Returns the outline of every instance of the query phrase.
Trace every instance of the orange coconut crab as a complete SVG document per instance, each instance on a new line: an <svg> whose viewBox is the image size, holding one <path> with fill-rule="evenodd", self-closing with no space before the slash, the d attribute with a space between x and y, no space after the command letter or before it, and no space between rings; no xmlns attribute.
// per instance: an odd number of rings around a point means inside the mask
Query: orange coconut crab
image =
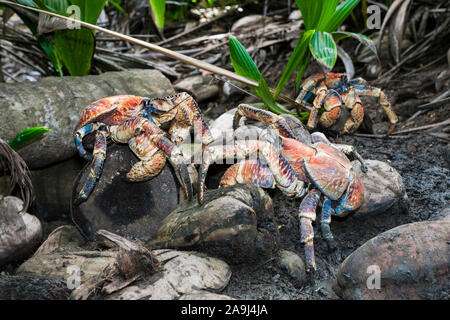
<svg viewBox="0 0 450 320"><path fill-rule="evenodd" d="M155 176L163 169L167 158L174 168L177 177L184 190L186 198L192 199L192 186L184 157L178 146L189 134L191 125L196 127L196 132L200 133L203 145L212 142L212 135L202 116L196 101L188 94L183 92L172 96L152 99L144 97L129 95L114 96L101 99L92 103L83 110L73 135L76 147L83 158L92 162L90 172L75 202L78 203L87 199L92 191L97 180L100 176L106 155L106 148L108 139L118 143L128 143L129 147L140 160L130 170L126 175L127 180L136 182L148 180ZM93 154L88 153L83 146L83 138L87 135L96 133ZM158 126L171 121L170 127L167 133Z"/></svg>
<svg viewBox="0 0 450 320"><path fill-rule="evenodd" d="M235 129L241 117L251 118L262 122L273 129L266 140L236 140L234 145L218 146L214 145L206 147L203 154L203 160L199 173L198 202L203 203L205 178L210 164L226 158L235 158L242 160L228 168L220 182L220 188L239 183L248 183L265 188L273 188L277 187L288 196L297 197L303 197L299 209L301 240L305 245L305 254L308 270L316 270L313 241L314 237L312 223L316 218L316 208L322 199L321 229L330 249L334 249L336 244L330 229L331 216L343 217L360 207L364 198L364 188L361 182L353 170L352 165L345 154L351 154L361 162L362 172L368 172L364 162L353 146L333 144L321 133L317 132L311 134L312 144L304 143L297 140L284 118L268 111L241 104L237 109L234 120ZM252 159L246 159L252 156L257 157Z"/></svg>
<svg viewBox="0 0 450 320"><path fill-rule="evenodd" d="M389 120L390 126L386 134L390 135L393 131L398 120L397 116L392 109L387 97L381 89L367 85L366 79L358 78L349 80L345 74L331 72L327 74L323 73L314 74L303 81L300 87L301 91L296 100L299 104L308 100L311 96L315 96L312 109L308 120L307 127L311 130L316 127L318 121L323 127L328 128L334 125L341 115L341 109L343 105L350 110L350 117L345 123L343 128L340 133L343 134L355 132L360 126L363 121L364 115L364 110L359 96L368 96L377 97ZM323 104L325 111L319 117L318 113Z"/></svg>

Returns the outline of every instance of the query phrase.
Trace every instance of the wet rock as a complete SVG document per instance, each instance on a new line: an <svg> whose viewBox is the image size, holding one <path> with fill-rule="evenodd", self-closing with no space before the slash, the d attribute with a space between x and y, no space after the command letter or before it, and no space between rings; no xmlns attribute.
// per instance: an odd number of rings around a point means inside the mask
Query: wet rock
<svg viewBox="0 0 450 320"><path fill-rule="evenodd" d="M25 212L20 212L23 208L23 202L21 199L11 196L4 197L0 195L0 265L10 262L19 260L30 254L38 245L41 240L42 234L42 227L38 218Z"/></svg>
<svg viewBox="0 0 450 320"><path fill-rule="evenodd" d="M163 97L174 93L169 80L156 70L136 70L123 72L113 72L83 77L46 77L36 82L0 83L0 114L2 114L2 124L0 128L0 136L7 141L26 128L38 126L44 126L53 130L43 136L43 138L21 149L19 153L31 169L40 168L70 158L77 153L73 142L72 135L82 109L92 102L104 97L123 94L132 94L151 97Z"/></svg>
<svg viewBox="0 0 450 320"><path fill-rule="evenodd" d="M75 156L70 159L40 170L33 170L31 176L35 192L35 214L41 219L48 221L60 219L66 219L70 217L70 205L73 183L85 163L80 157Z"/></svg>
<svg viewBox="0 0 450 320"><path fill-rule="evenodd" d="M180 248L204 252L221 258L230 263L236 263L257 261L273 256L278 249L279 243L279 235L276 223L273 217L272 199L260 188L250 185L238 185L230 187L207 191L205 195L205 201L200 207L196 200L182 203L162 221L161 226L153 238L146 244L151 249L168 248Z"/></svg>
<svg viewBox="0 0 450 320"><path fill-rule="evenodd" d="M448 280L449 268L449 258L448 254L450 222L444 221L429 222L427 221L407 224L394 228L379 235L368 241L349 256L340 266L333 289L340 297L347 299L448 299L450 291L450 285ZM379 283L375 278L379 271Z"/></svg>
<svg viewBox="0 0 450 320"><path fill-rule="evenodd" d="M289 275L294 281L296 285L300 286L305 283L306 279L306 275L305 266L303 261L295 252L287 250L280 250L278 254L279 256L279 263L281 268L286 271Z"/></svg>
<svg viewBox="0 0 450 320"><path fill-rule="evenodd" d="M56 251L60 248L64 248L64 250L75 251L80 250L83 245L86 241L75 227L71 225L64 225L55 229L41 245L35 253L34 256L45 254L49 254Z"/></svg>
<svg viewBox="0 0 450 320"><path fill-rule="evenodd" d="M213 76L204 76L198 75L196 76L188 77L175 84L174 87L178 92L187 92L194 97L195 100L199 103L217 96L220 90L217 84L216 86Z"/></svg>
<svg viewBox="0 0 450 320"><path fill-rule="evenodd" d="M105 229L131 239L137 238L145 241L155 234L163 219L176 207L183 197L176 177L171 165L167 164L160 174L148 181L142 182L128 182L121 178L121 172L128 172L133 164L139 160L129 149L127 145L113 144L108 147L102 174L88 200L72 208L72 219L77 226L85 236L91 239L97 238L96 231L100 229ZM77 196L90 169L89 163L80 174L80 178L75 184L73 197Z"/></svg>
<svg viewBox="0 0 450 320"><path fill-rule="evenodd" d="M152 253L161 261L166 261L160 273L129 286L106 297L106 299L135 300L139 299L152 300L172 300L180 298L181 295L186 294L200 290L205 290L219 292L225 288L229 281L231 276L231 271L228 265L219 259L209 257L193 252L189 252L170 250L156 250Z"/></svg>
<svg viewBox="0 0 450 320"><path fill-rule="evenodd" d="M23 276L16 276L2 275L0 278L0 300L67 300L71 294L71 290L67 288L67 281L35 278Z"/></svg>
<svg viewBox="0 0 450 320"><path fill-rule="evenodd" d="M196 291L182 295L179 299L180 300L235 300L235 299L229 296L221 294L214 293L202 290L198 290L200 291Z"/></svg>
<svg viewBox="0 0 450 320"><path fill-rule="evenodd" d="M407 212L409 206L409 202L404 183L402 178L396 170L388 164L384 162L376 160L364 160L368 168L368 173L362 173L359 161L353 161L352 164L355 171L365 188L364 201L361 207L351 215L354 217L359 217L381 213L388 211L393 213Z"/></svg>

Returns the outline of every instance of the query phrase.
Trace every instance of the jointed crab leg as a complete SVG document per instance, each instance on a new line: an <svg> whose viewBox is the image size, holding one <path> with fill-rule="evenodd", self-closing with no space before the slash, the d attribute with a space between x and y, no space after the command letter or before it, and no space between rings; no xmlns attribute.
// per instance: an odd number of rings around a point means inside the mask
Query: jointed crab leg
<svg viewBox="0 0 450 320"><path fill-rule="evenodd" d="M106 145L107 147L106 139L109 134L105 126L99 124L97 130L95 143L93 153L93 159L91 165L90 171L82 188L79 194L79 197L74 201L77 203L87 199L92 191L94 187L96 182L100 176L103 167L103 163L106 156Z"/></svg>
<svg viewBox="0 0 450 320"><path fill-rule="evenodd" d="M320 191L315 189L311 189L302 201L299 208L300 229L301 233L301 240L305 245L305 252L306 262L309 270L310 269L316 270L313 239L314 241L314 233L312 223L316 218L316 210L317 206L320 196Z"/></svg>
<svg viewBox="0 0 450 320"><path fill-rule="evenodd" d="M330 227L331 220L331 216L334 214L334 210L331 206L331 200L326 198L323 202L322 207L321 218L320 223L321 221L321 228L323 236L327 242L328 245L330 249L332 249L336 248L336 243L332 234Z"/></svg>
<svg viewBox="0 0 450 320"><path fill-rule="evenodd" d="M193 126L197 132L201 134L201 138L202 144L206 145L212 142L213 138L206 123L203 118L199 107L196 101L190 95L184 92L175 95L163 98L157 98L149 100L147 103L152 105L154 109L165 112L160 115L153 115L154 118L161 123L172 121L172 123L168 132L171 137L171 140L177 145L183 141L189 134L190 127Z"/></svg>
<svg viewBox="0 0 450 320"><path fill-rule="evenodd" d="M86 125L77 130L74 134L74 139L76 147L79 152L80 156L89 161L91 161L93 157L93 155L87 152L83 146L82 141L84 136L85 136L90 133L94 132L103 124L99 123L90 123Z"/></svg>
<svg viewBox="0 0 450 320"><path fill-rule="evenodd" d="M293 169L287 161L276 149L273 145L265 141L236 141L234 146L211 146L206 148L203 154L203 162L200 168L199 177L198 199L201 204L204 198L204 185L207 172L209 165L220 159L231 158L244 159L249 156L257 156L261 157L262 162L267 164L277 184L277 187L287 195L300 197L304 195L305 191L304 186L304 182L297 177Z"/></svg>
<svg viewBox="0 0 450 320"><path fill-rule="evenodd" d="M288 138L295 138L295 136L287 124L284 118L273 113L269 111L264 110L245 104L240 104L237 108L234 118L233 123L233 128L235 129L239 126L239 122L242 117L246 117L260 121L266 125L270 126L278 130L281 136Z"/></svg>
<svg viewBox="0 0 450 320"><path fill-rule="evenodd" d="M167 158L175 168L175 173L185 192L186 198L191 199L192 197L192 187L185 160L181 152L175 144L169 139L165 137L165 132L149 120L145 118L138 117L133 119L124 121L119 125L110 127L111 136L114 141L125 143L137 136L143 144L142 146L135 146L136 154L138 156L145 156L144 160L147 160L146 153L146 145L152 151L154 145L167 155ZM130 171L131 174L134 169L134 166L143 166L144 164L137 162ZM128 178L133 179L133 176L126 175ZM144 138L140 137L144 134ZM137 167L135 171L139 171Z"/></svg>
<svg viewBox="0 0 450 320"><path fill-rule="evenodd" d="M398 122L398 118L391 108L391 106L386 96L382 90L378 88L369 86L362 86L356 85L354 87L357 94L363 96L367 96L378 97L380 104L384 110L390 122L390 126L386 134L386 135L390 135L393 131L397 122Z"/></svg>
<svg viewBox="0 0 450 320"><path fill-rule="evenodd" d="M357 130L363 121L364 117L364 110L361 101L354 88L350 88L348 91L342 93L341 96L342 100L347 108L351 110L350 113L351 116L346 122L343 129L341 130L341 134L351 133Z"/></svg>

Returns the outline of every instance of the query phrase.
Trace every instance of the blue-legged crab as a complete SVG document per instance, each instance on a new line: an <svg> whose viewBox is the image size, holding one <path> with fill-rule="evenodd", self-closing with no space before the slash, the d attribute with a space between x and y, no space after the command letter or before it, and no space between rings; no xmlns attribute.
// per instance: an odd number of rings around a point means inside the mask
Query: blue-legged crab
<svg viewBox="0 0 450 320"><path fill-rule="evenodd" d="M364 198L364 188L360 180L353 170L352 165L346 154L351 154L359 160L363 171L367 171L364 161L356 151L353 146L333 144L321 133L317 132L312 134L312 144L304 143L298 141L283 117L264 110L241 104L237 109L234 120L235 129L241 117L251 118L260 121L273 128L276 133L275 137L270 136L268 140L238 140L232 145L216 145L206 146L203 155L203 161L199 173L198 201L202 204L206 174L211 163L230 157L242 160L227 169L220 182L221 187L242 183L246 183L266 188L278 188L286 195L299 198L303 197L299 209L301 240L305 245L305 253L308 270L316 269L313 240L314 236L312 223L316 218L316 208L322 198L321 230L330 248L335 248L336 244L330 229L331 216L343 217L362 206ZM250 156L257 156L253 159L245 159Z"/></svg>
<svg viewBox="0 0 450 320"><path fill-rule="evenodd" d="M90 173L75 202L79 202L87 199L92 191L101 173L103 164L106 154L107 139L120 143L127 143L136 156L141 160L134 165L126 175L126 179L137 182L148 180L157 175L165 165L167 158L174 168L178 179L185 192L186 199L192 198L192 187L185 159L178 146L188 135L191 126L196 126L197 132L201 133L202 144L207 144L212 141L212 137L195 100L188 93L180 93L169 97L152 99L144 97L129 95L114 96L101 99L92 103L83 110L74 132L74 141L80 155L88 161L92 161ZM88 153L83 146L83 139L86 135L95 133L95 141L93 154ZM171 122L168 133L162 130L159 125Z"/></svg>

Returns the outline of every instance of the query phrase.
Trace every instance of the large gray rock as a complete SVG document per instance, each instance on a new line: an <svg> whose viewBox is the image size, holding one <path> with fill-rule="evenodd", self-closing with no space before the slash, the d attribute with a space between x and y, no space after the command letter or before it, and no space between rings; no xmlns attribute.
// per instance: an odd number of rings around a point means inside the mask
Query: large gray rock
<svg viewBox="0 0 450 320"><path fill-rule="evenodd" d="M19 152L30 168L39 168L69 158L77 153L72 138L72 134L81 112L90 103L104 97L125 94L131 94L152 97L163 97L174 93L171 83L160 72L153 70L142 70L130 72L111 72L96 76L74 77L47 77L37 82L10 83L0 83L0 114L2 114L2 124L0 128L0 137L7 141L26 128L37 126L44 126L53 130L45 135L42 139L23 148Z"/></svg>
<svg viewBox="0 0 450 320"><path fill-rule="evenodd" d="M206 191L204 203L200 206L196 200L183 202L161 222L161 226L151 240L146 244L151 249L172 248L205 252L213 256L219 257L229 263L250 263L273 257L279 248L279 235L276 221L274 220L272 202L270 198L261 188L250 185L238 185L230 187Z"/></svg>
<svg viewBox="0 0 450 320"><path fill-rule="evenodd" d="M101 229L109 230L123 237L145 241L155 234L162 221L178 204L184 196L180 190L178 181L171 165L167 164L160 174L148 181L142 182L128 182L121 178L121 172L128 172L133 164L139 160L129 149L127 145L113 144L109 146L101 177L97 182L93 191L87 200L79 205L72 208L72 219L85 236L91 239L97 238L96 232ZM79 179L75 183L73 197L77 196L87 175L91 171L89 163L80 174Z"/></svg>
<svg viewBox="0 0 450 320"><path fill-rule="evenodd" d="M449 264L450 221L440 220L405 224L382 233L366 242L349 256L345 260L340 266L334 286L334 291L341 297L345 299L360 299L364 300L383 299L448 299L450 293Z"/></svg>
<svg viewBox="0 0 450 320"><path fill-rule="evenodd" d="M24 258L32 252L37 246L41 240L42 234L42 227L40 221L36 217L25 212L21 212L23 208L23 202L21 199L11 196L4 197L0 195L0 265L19 260Z"/></svg>

